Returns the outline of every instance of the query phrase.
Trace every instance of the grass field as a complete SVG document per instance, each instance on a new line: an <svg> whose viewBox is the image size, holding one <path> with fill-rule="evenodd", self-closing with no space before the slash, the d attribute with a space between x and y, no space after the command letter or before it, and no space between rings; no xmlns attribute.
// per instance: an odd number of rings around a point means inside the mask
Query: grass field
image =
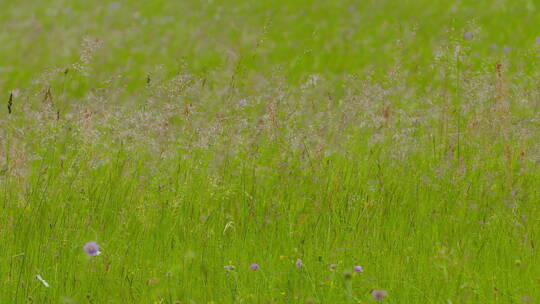
<svg viewBox="0 0 540 304"><path fill-rule="evenodd" d="M461 1L320 0L88 1L83 0L3 1L0 9L0 303L148 303L155 304L290 303L540 303L540 2L535 0Z"/></svg>

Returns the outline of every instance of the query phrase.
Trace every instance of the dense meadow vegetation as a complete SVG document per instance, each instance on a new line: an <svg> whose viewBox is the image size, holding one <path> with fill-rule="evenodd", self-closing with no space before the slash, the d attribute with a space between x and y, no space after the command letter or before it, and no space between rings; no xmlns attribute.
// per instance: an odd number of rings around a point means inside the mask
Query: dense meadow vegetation
<svg viewBox="0 0 540 304"><path fill-rule="evenodd" d="M1 0L0 15L0 303L142 303L161 304L288 303L540 303L540 2L533 0L462 0L458 1L324 0L230 0L172 1Z"/></svg>

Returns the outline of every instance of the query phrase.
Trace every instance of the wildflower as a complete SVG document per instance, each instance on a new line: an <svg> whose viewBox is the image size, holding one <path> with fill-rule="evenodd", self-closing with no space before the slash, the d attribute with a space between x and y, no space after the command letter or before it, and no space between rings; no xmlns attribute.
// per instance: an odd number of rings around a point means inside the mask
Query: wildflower
<svg viewBox="0 0 540 304"><path fill-rule="evenodd" d="M333 270L337 268L337 264L330 264L329 266L330 270Z"/></svg>
<svg viewBox="0 0 540 304"><path fill-rule="evenodd" d="M359 265L353 267L354 272L359 273L363 273L364 271L362 267L363 266L357 266Z"/></svg>
<svg viewBox="0 0 540 304"><path fill-rule="evenodd" d="M465 32L463 36L465 40L471 40L474 36L473 32L472 31L469 31Z"/></svg>
<svg viewBox="0 0 540 304"><path fill-rule="evenodd" d="M387 291L383 290L372 290L371 293L372 297L377 301L382 301L384 297L388 296Z"/></svg>
<svg viewBox="0 0 540 304"><path fill-rule="evenodd" d="M94 241L93 241L85 244L83 249L87 255L92 257L101 254L101 253L99 250L99 245Z"/></svg>
<svg viewBox="0 0 540 304"><path fill-rule="evenodd" d="M539 36L537 37L536 38L536 43L540 45L540 36Z"/></svg>
<svg viewBox="0 0 540 304"><path fill-rule="evenodd" d="M257 264L251 264L249 268L254 271L259 270L259 265Z"/></svg>
<svg viewBox="0 0 540 304"><path fill-rule="evenodd" d="M247 105L248 103L249 102L245 99L240 99L238 102L238 106L243 107Z"/></svg>
<svg viewBox="0 0 540 304"><path fill-rule="evenodd" d="M302 266L302 261L301 259L297 259L295 262L295 265L299 270Z"/></svg>
<svg viewBox="0 0 540 304"><path fill-rule="evenodd" d="M233 271L234 271L235 267L234 265L228 265L224 266L224 267L226 274L228 274Z"/></svg>
<svg viewBox="0 0 540 304"><path fill-rule="evenodd" d="M510 51L510 47L506 45L503 47L504 54L505 53L509 53Z"/></svg>
<svg viewBox="0 0 540 304"><path fill-rule="evenodd" d="M120 8L121 7L121 3L119 2L113 2L109 4L108 9L110 11L114 11Z"/></svg>

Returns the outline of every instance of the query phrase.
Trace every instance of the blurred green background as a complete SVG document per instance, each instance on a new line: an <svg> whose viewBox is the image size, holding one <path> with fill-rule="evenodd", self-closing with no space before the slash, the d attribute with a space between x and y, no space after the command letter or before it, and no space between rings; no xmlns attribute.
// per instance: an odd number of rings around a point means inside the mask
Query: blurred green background
<svg viewBox="0 0 540 304"><path fill-rule="evenodd" d="M505 56L515 58L520 71L529 72L538 69L537 61L525 60L538 54L529 52L534 46L536 37L540 36L540 6L538 1L529 0L469 1L383 1L377 0L355 1L269 1L218 1L80 1L49 0L45 1L1 1L0 9L0 86L4 91L25 86L39 72L51 67L64 67L78 60L84 37L98 39L104 44L97 56L95 78L103 74L120 73L131 78L130 86L137 86L154 67L161 64L172 74L187 66L193 72L201 74L211 70L230 68L240 60L244 69L259 72L280 69L293 81L310 73L356 73L368 70L378 74L396 65L419 72L417 77L430 77L424 71L432 62L438 48L453 42L463 42L465 33L469 31L473 38L466 42L473 64L479 68L487 61Z"/></svg>

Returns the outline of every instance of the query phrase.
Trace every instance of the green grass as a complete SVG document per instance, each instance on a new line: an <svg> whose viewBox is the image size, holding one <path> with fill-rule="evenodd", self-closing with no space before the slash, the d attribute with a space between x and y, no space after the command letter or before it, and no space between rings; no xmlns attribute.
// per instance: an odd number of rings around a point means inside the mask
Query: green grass
<svg viewBox="0 0 540 304"><path fill-rule="evenodd" d="M0 92L2 100L0 123L0 303L217 303L375 303L370 290L386 289L385 303L536 303L540 301L540 45L540 4L536 1L238 1L51 1L2 1L0 5ZM103 254L89 258L82 249L88 241L98 241ZM362 265L365 273L353 273L354 265ZM253 262L260 265L258 272L248 269ZM298 258L304 262L300 269L293 264ZM51 287L37 280L38 273ZM225 265L236 267L227 274Z"/></svg>

